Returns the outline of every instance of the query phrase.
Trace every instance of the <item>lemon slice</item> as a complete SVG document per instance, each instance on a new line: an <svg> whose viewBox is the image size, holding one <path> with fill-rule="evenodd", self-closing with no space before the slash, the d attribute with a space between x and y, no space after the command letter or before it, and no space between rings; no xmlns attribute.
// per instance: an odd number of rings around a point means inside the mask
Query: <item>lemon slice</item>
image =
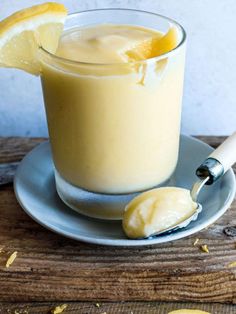
<svg viewBox="0 0 236 314"><path fill-rule="evenodd" d="M160 38L154 39L153 38L152 46L152 50L150 56L150 58L154 57L159 56L168 52L172 50L177 47L178 43L178 33L176 28L172 26L164 36Z"/></svg>
<svg viewBox="0 0 236 314"><path fill-rule="evenodd" d="M151 38L153 39L148 39L140 43L132 49L126 52L126 54L129 58L130 61L140 61L159 56L168 52L174 49L178 44L178 35L177 30L176 28L172 26L165 35L156 37L158 36Z"/></svg>
<svg viewBox="0 0 236 314"><path fill-rule="evenodd" d="M40 74L40 63L37 56L38 48L41 46L51 53L55 53L58 45L59 40L67 13L66 8L61 4L51 2L38 5L19 11L0 22L0 66L17 68L36 75Z"/></svg>

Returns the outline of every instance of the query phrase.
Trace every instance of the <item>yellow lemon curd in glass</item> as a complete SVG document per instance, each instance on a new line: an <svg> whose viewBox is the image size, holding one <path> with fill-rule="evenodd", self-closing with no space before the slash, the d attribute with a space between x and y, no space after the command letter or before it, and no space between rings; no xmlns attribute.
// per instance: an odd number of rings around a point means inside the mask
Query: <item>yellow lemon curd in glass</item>
<svg viewBox="0 0 236 314"><path fill-rule="evenodd" d="M175 169L178 154L182 91L183 83L185 50L183 45L174 55L164 55L179 44L178 31L174 26L170 26L169 30L166 34L150 29L137 26L108 24L103 24L80 28L75 28L64 32L60 40L56 55L61 58L51 58L43 53L41 57L41 74L50 138L55 166L60 175L69 183L87 190L104 193L126 193L148 189L167 180ZM77 61L73 62L64 60L62 58ZM154 58L161 55L159 59Z"/></svg>

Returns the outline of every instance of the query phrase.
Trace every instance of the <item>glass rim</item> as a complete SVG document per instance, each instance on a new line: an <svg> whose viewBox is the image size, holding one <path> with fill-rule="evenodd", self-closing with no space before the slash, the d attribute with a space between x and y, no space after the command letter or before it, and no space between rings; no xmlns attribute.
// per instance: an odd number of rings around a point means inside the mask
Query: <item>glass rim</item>
<svg viewBox="0 0 236 314"><path fill-rule="evenodd" d="M132 9L124 8L103 8L101 9L93 9L76 12L69 14L66 19L85 13L103 11L126 11L142 13L149 15L153 15L161 18L171 23L178 27L181 32L182 37L180 41L176 47L169 51L158 56L142 60L132 61L132 64L140 64L140 62L146 62L157 61L163 59L172 55L180 49L186 41L187 35L185 30L182 25L173 19L160 14L143 10ZM56 61L60 61L71 65L94 66L98 67L111 66L126 66L131 63L129 62L107 63L86 62L73 60L66 58L58 56L48 51L40 45L39 50L49 57L53 58Z"/></svg>

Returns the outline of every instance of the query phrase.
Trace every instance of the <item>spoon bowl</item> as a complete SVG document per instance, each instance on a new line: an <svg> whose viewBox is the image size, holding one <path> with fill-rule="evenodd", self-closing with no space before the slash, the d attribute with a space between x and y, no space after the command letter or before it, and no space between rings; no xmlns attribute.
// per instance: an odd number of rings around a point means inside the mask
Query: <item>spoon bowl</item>
<svg viewBox="0 0 236 314"><path fill-rule="evenodd" d="M199 214L202 210L203 208L201 204L199 203L198 203L195 211L193 214L183 221L175 225L162 230L158 232L156 232L147 237L147 238L151 238L157 236L163 235L169 233L171 233L181 228L184 228L188 226L191 222L196 220L197 219Z"/></svg>

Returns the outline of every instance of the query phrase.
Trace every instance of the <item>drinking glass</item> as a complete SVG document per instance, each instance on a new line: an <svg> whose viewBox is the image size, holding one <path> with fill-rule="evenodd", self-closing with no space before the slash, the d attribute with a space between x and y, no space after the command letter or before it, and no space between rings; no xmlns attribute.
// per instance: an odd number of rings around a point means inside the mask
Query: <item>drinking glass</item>
<svg viewBox="0 0 236 314"><path fill-rule="evenodd" d="M185 43L186 35L184 29L175 21L157 14L137 10L119 9L103 9L82 12L69 15L65 24L65 32L72 31L77 28L101 24L110 24L135 25L166 33L172 25L178 32L178 44L176 48L160 56L141 61L135 61L127 63L102 64L79 62L56 56L40 48L40 56L42 67L41 78L47 118L52 155L55 167L55 178L57 191L60 197L68 206L81 213L91 217L107 219L121 219L125 204L141 191L165 184L174 171L178 157L182 97L185 57Z"/></svg>

